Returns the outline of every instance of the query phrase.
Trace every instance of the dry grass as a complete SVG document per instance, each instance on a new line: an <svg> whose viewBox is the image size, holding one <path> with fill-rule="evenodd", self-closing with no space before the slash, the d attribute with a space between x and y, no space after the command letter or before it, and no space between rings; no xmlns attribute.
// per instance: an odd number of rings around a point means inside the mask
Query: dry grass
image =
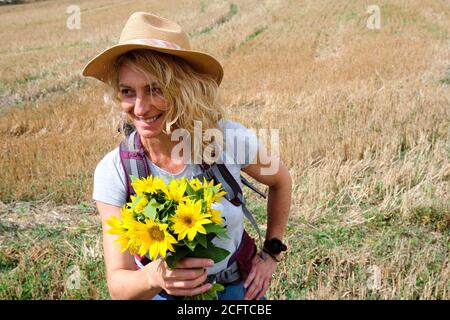
<svg viewBox="0 0 450 320"><path fill-rule="evenodd" d="M81 8L81 30L67 30L65 24L67 2L41 1L29 4L0 7L2 46L0 50L0 133L2 141L0 198L10 209L20 201L49 200L68 205L90 202L93 169L102 156L116 145L119 138L115 132L116 111L103 107L101 86L93 80L80 77L81 68L96 53L117 41L122 27L131 12L147 10L176 20L189 31L194 48L212 53L223 63L225 70L222 97L232 118L254 128L280 128L281 154L294 179L294 193L287 239L292 249L271 290L271 298L368 298L449 299L449 266L448 253L450 214L450 114L449 101L450 63L449 16L443 1L377 1L381 11L381 30L366 29L367 3L359 0L337 1L153 1L110 1L77 1ZM377 290L367 289L367 268L376 264L381 270L382 286ZM262 219L264 205L255 199L255 209ZM62 295L43 293L43 297L57 297ZM1 222L11 214L6 208ZM8 255L7 239L1 239Z"/></svg>

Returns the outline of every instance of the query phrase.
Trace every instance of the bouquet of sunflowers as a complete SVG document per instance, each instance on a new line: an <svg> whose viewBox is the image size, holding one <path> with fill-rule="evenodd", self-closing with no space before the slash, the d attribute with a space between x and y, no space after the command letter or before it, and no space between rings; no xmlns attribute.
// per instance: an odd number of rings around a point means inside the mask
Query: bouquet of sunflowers
<svg viewBox="0 0 450 320"><path fill-rule="evenodd" d="M222 189L221 184L214 185L213 181L209 182L195 178L189 181L185 178L172 180L167 184L159 177L138 178L131 175L132 183L136 195L131 197L131 202L121 207L121 219L113 215L107 222L110 227L108 233L117 235L121 252L129 250L131 254L147 255L153 260L159 256L163 258L170 268L174 268L179 260L185 257L210 258L216 263L228 257L229 251L216 246L211 242L216 236L227 238L227 234L220 211L212 208L213 204L222 200L225 193ZM188 298L202 300L217 299L217 292L225 289L220 284L214 283L212 287L205 293Z"/></svg>

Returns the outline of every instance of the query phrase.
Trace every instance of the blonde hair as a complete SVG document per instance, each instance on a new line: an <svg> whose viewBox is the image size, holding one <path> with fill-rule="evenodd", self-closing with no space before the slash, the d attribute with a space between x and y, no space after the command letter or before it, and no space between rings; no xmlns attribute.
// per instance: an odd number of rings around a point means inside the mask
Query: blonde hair
<svg viewBox="0 0 450 320"><path fill-rule="evenodd" d="M105 95L105 102L120 109L119 88L119 69L124 64L145 75L151 74L158 79L161 91L168 104L168 110L165 116L165 127L162 131L168 135L172 133L173 128L182 128L188 131L192 140L194 136L194 121L202 121L202 138L204 132L209 129L218 129L222 131L218 124L219 120L225 118L225 111L219 100L218 85L215 80L194 70L187 62L175 56L144 49L135 49L121 55L110 70L106 82L108 86ZM126 117L119 128L126 136L126 126L131 126L131 121ZM196 160L195 150L199 151L200 148L193 147L191 156ZM202 151L211 142L202 140ZM210 159L203 159L202 153L201 158L208 163Z"/></svg>

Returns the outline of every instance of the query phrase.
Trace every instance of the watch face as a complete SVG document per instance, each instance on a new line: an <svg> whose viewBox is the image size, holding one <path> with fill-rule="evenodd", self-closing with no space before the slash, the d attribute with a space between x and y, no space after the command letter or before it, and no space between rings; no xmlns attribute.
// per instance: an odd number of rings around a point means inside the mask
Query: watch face
<svg viewBox="0 0 450 320"><path fill-rule="evenodd" d="M270 253L277 254L281 253L283 250L286 250L285 247L282 242L278 239L273 239L269 240L266 240L265 245L266 248Z"/></svg>
<svg viewBox="0 0 450 320"><path fill-rule="evenodd" d="M280 253L282 250L282 243L281 241L277 239L274 239L270 241L270 249L269 247L270 252L272 252L276 254Z"/></svg>

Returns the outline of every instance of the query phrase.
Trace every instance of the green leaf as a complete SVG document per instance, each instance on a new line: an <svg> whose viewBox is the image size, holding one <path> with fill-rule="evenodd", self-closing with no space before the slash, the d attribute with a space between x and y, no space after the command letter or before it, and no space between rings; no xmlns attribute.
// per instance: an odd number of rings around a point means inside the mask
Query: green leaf
<svg viewBox="0 0 450 320"><path fill-rule="evenodd" d="M206 248L198 247L190 256L192 255L193 257L202 258L207 258L211 259L216 263L221 261L226 258L229 254L230 253L227 249L220 248L212 244Z"/></svg>
<svg viewBox="0 0 450 320"><path fill-rule="evenodd" d="M141 213L135 213L134 211L133 216L134 220L139 221L137 222L145 223L145 215Z"/></svg>
<svg viewBox="0 0 450 320"><path fill-rule="evenodd" d="M206 236L200 233L197 233L196 238L195 238L198 242L199 243L205 248L207 248L207 240Z"/></svg>
<svg viewBox="0 0 450 320"><path fill-rule="evenodd" d="M140 195L139 197L138 195L132 203L131 208L133 211L134 209L139 202L146 196L144 195Z"/></svg>
<svg viewBox="0 0 450 320"><path fill-rule="evenodd" d="M204 189L206 190L208 194L212 194L211 193L214 195L217 194L220 190L221 187L219 185L215 185L213 186L209 186Z"/></svg>
<svg viewBox="0 0 450 320"><path fill-rule="evenodd" d="M195 237L193 241L190 241L186 239L183 240L186 246L192 251L194 251L195 248L198 242L196 240L195 242Z"/></svg>
<svg viewBox="0 0 450 320"><path fill-rule="evenodd" d="M190 196L194 196L195 195L195 191L194 190L190 185L188 182L186 189L186 193Z"/></svg>
<svg viewBox="0 0 450 320"><path fill-rule="evenodd" d="M169 267L169 268L174 269L179 261L183 258L187 256L187 255L190 251L189 249L183 246L182 247L176 246L176 251L170 255L166 257L165 261Z"/></svg>
<svg viewBox="0 0 450 320"><path fill-rule="evenodd" d="M229 239L226 228L213 223L209 224L204 225L205 229L206 230L208 234L213 233L222 238L224 238Z"/></svg>
<svg viewBox="0 0 450 320"><path fill-rule="evenodd" d="M175 202L172 200L168 201L166 201L166 203L161 206L163 207L159 208L159 214L161 221L167 221L168 217L175 212Z"/></svg>
<svg viewBox="0 0 450 320"><path fill-rule="evenodd" d="M191 296L187 296L182 299L184 300L218 300L218 297L217 292L222 291L224 290L224 286L218 283L214 283L210 289L205 292L201 294Z"/></svg>
<svg viewBox="0 0 450 320"><path fill-rule="evenodd" d="M201 200L202 204L201 212L205 213L206 211L207 202L203 200L202 201Z"/></svg>
<svg viewBox="0 0 450 320"><path fill-rule="evenodd" d="M144 214L149 218L153 220L155 220L156 219L157 211L155 207L153 205L149 204L144 208Z"/></svg>
<svg viewBox="0 0 450 320"><path fill-rule="evenodd" d="M159 202L154 198L152 198L149 202L150 205L158 209L160 209L164 208L165 203L162 204Z"/></svg>
<svg viewBox="0 0 450 320"><path fill-rule="evenodd" d="M220 291L220 292L224 290L224 286L218 283L214 283L211 289L213 289L215 292Z"/></svg>
<svg viewBox="0 0 450 320"><path fill-rule="evenodd" d="M196 191L196 195L194 196L196 196L196 200L202 200L203 198L203 188L200 189Z"/></svg>
<svg viewBox="0 0 450 320"><path fill-rule="evenodd" d="M168 200L164 192L163 191L159 191L155 194L153 194L154 199L160 204L163 204Z"/></svg>
<svg viewBox="0 0 450 320"><path fill-rule="evenodd" d="M212 233L208 233L206 236L208 242L211 242L216 236L216 234Z"/></svg>
<svg viewBox="0 0 450 320"><path fill-rule="evenodd" d="M152 198L144 209L145 214L150 218L154 220L160 220L162 219L157 219L159 211L160 212L163 208L164 210L164 204L160 204L156 199Z"/></svg>
<svg viewBox="0 0 450 320"><path fill-rule="evenodd" d="M139 178L133 175L130 175L130 178L132 182L136 182L134 181L139 180Z"/></svg>
<svg viewBox="0 0 450 320"><path fill-rule="evenodd" d="M165 203L162 203L162 204L159 202L155 200L152 204L152 206L153 206L159 210L160 210L164 209L165 205Z"/></svg>

